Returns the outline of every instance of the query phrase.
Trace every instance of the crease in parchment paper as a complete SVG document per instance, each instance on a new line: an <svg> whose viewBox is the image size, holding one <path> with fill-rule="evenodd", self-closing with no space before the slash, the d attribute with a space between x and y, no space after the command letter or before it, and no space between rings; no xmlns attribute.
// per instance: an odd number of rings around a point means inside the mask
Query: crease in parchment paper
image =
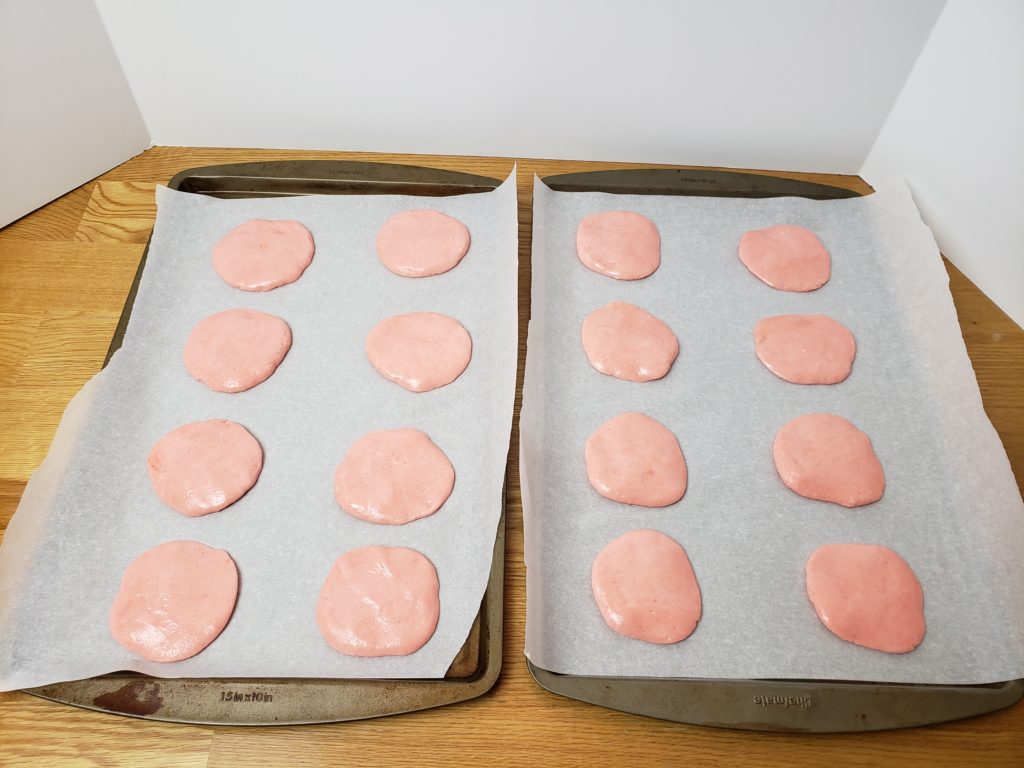
<svg viewBox="0 0 1024 768"><path fill-rule="evenodd" d="M535 182L531 317L520 433L527 582L527 656L542 669L577 675L727 678L795 678L955 684L983 684L1024 677L1024 507L1004 450L985 413L934 240L903 184L858 199L825 201L785 198L756 200L554 192ZM924 588L927 635L913 653L893 656L848 643L827 632L805 594L804 564L815 547L834 542L874 542L894 548L911 564ZM612 539L633 528L656 528L682 543L691 560L703 595L703 616L692 636L676 645L658 646L620 636L605 626L591 594L590 569L595 555ZM781 485L770 450L776 430L795 416L816 411L838 412L869 434L887 476L885 496L875 504L853 510L800 497ZM600 497L586 482L583 442L604 421L629 409L648 413L669 427L679 438L689 469L689 487L682 501L663 510L624 505ZM752 328L762 317L789 313L826 313L850 327L858 342L857 354L850 379L832 386L795 386L772 375L754 355ZM588 313L614 299L637 303L666 322L679 338L681 354L664 380L640 384L612 379L591 369L580 344L580 325ZM650 278L633 282L615 281L587 270L575 255L577 222L592 212L621 209L637 211L653 219L662 236L662 265ZM743 232L780 223L802 224L816 232L832 255L832 279L818 291L802 294L772 290L747 271L736 255Z"/></svg>
<svg viewBox="0 0 1024 768"><path fill-rule="evenodd" d="M488 580L501 508L516 377L518 259L515 171L495 192L450 197L344 196L227 200L157 189L158 215L146 265L123 346L68 406L46 460L30 481L0 549L0 690L31 687L126 669L164 677L441 678L468 635ZM227 550L238 564L241 588L233 617L222 634L198 656L168 665L138 660L109 636L107 615L125 567L145 549L175 539L189 539ZM334 559L350 549L371 544L412 547L429 557L439 572L442 612L436 632L424 647L407 657L348 658L331 649L317 631L314 606ZM457 472L453 494L435 515L403 526L376 525L347 516L333 500L333 471L348 447L367 431L401 427L421 428L447 454ZM145 459L156 440L178 425L210 418L233 419L251 431L265 450L264 468L254 488L234 505L205 517L187 518L162 505L150 486ZM276 372L259 386L237 395L213 392L187 375L180 356L190 329L204 316L235 306L278 314L292 326L293 346ZM367 332L383 317L413 311L437 311L457 318L473 337L473 355L467 370L451 385L426 393L411 393L377 375L362 349ZM266 293L248 293L225 285L210 265L210 247L233 227L252 218L297 219L311 230L317 247L313 262L298 281ZM417 280L392 275L376 258L376 231L393 212L417 208L437 209L463 221L471 231L471 248L458 267L443 275Z"/></svg>

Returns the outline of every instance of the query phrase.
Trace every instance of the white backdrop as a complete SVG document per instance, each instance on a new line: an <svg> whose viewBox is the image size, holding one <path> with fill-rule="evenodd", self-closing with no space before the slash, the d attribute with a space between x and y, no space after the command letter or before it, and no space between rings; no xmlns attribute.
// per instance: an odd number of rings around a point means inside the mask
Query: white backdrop
<svg viewBox="0 0 1024 768"><path fill-rule="evenodd" d="M99 9L156 144L334 149L617 160L857 173L942 7L942 0L705 0L512 0L504 3L468 0L334 2L330 0L98 0Z"/></svg>
<svg viewBox="0 0 1024 768"><path fill-rule="evenodd" d="M950 0L861 172L870 183L891 176L905 177L944 254L1020 325L1024 327L1024 4L1018 0Z"/></svg>
<svg viewBox="0 0 1024 768"><path fill-rule="evenodd" d="M0 0L0 227L24 215L150 146L149 136L94 4L80 0Z"/></svg>

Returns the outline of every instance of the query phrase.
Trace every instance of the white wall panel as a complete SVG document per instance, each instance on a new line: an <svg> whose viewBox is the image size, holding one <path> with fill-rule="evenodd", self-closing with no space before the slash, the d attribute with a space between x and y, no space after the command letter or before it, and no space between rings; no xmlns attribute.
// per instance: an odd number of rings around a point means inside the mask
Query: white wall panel
<svg viewBox="0 0 1024 768"><path fill-rule="evenodd" d="M85 0L0 0L0 226L7 224L151 146L148 133L93 1Z"/></svg>
<svg viewBox="0 0 1024 768"><path fill-rule="evenodd" d="M870 183L894 176L905 177L944 254L1020 325L1024 326L1024 49L1024 4L1017 0L950 0L933 32L861 172Z"/></svg>
<svg viewBox="0 0 1024 768"><path fill-rule="evenodd" d="M327 0L99 0L99 8L156 144L367 150L621 160L857 172L941 9L943 0L806 0L632 1L518 0L502 3L467 0L334 2Z"/></svg>

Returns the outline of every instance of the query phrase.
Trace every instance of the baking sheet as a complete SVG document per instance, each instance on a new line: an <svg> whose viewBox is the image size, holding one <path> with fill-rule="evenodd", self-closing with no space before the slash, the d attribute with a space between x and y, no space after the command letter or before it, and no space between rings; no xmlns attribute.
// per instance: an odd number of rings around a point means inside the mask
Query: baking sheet
<svg viewBox="0 0 1024 768"><path fill-rule="evenodd" d="M226 201L158 188L158 214L147 263L122 348L70 403L47 458L32 478L0 548L0 690L35 686L126 669L167 677L441 678L466 638L488 581L495 533L500 516L516 375L517 325L517 221L515 173L494 192L453 197L327 196ZM110 639L106 617L126 565L145 549L173 539L192 539L227 550L239 565L241 590L233 617L221 636L197 657L170 665L141 661ZM314 604L333 561L349 549L370 544L409 546L428 555L439 571L441 615L435 635L411 656L374 659L346 657L330 648L317 631ZM408 426L423 430L444 450L457 471L454 492L436 515L402 526L381 526L357 520L342 512L333 499L333 471L348 447L367 431ZM211 418L231 418L248 428L264 447L265 465L255 488L226 511L188 519L161 504L150 487L145 460L155 440L182 423ZM293 329L293 346L274 376L239 395L213 392L187 375L181 361L182 347L193 325L205 315L233 307L248 307L280 315ZM426 309L457 317L473 337L473 359L454 383L428 393L411 393L377 375L362 352L366 333L385 316ZM295 218L310 228L316 243L315 259L299 281L267 293L248 293L228 287L210 267L210 247L233 226L253 218ZM438 209L463 221L471 231L471 249L457 268L443 275L415 280L391 275L376 258L375 237L379 226L396 211L417 208Z"/></svg>
<svg viewBox="0 0 1024 768"><path fill-rule="evenodd" d="M520 430L528 596L526 654L538 667L574 675L727 678L796 678L958 684L980 684L1024 677L1024 508L1003 448L985 413L965 349L938 250L904 185L858 199L835 201L638 196L553 192L537 180L534 193L532 314ZM893 656L844 642L824 629L805 594L803 567L813 549L831 541L880 543L895 549L912 565L924 588L927 636L913 653ZM619 636L605 626L590 592L590 563L605 544L628 530L647 527L663 531L685 546L703 596L703 617L689 640L660 647ZM799 497L783 486L774 469L770 446L779 427L799 414L836 411L868 433L887 475L886 496L875 504L855 510ZM587 483L583 442L604 421L628 409L647 412L677 434L689 467L689 487L682 501L663 510L626 506L600 497ZM787 384L764 368L754 355L752 329L761 317L786 313L826 313L848 325L859 343L851 378L833 387ZM638 384L603 376L590 367L578 338L585 315L614 299L638 303L665 321L679 337L681 352L670 374L662 381ZM589 271L576 258L575 233L580 220L589 213L619 209L636 210L653 219L662 236L662 263L655 275L637 282L616 281ZM814 229L832 255L832 278L818 291L801 295L773 290L746 271L735 251L745 230L792 222Z"/></svg>

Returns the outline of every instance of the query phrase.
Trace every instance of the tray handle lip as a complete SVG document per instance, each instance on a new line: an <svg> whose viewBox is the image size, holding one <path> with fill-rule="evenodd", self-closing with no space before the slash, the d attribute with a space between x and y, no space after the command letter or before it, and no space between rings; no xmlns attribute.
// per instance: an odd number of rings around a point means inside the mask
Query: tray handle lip
<svg viewBox="0 0 1024 768"><path fill-rule="evenodd" d="M549 692L594 705L649 717L706 726L744 730L813 733L848 733L887 730L932 725L990 713L1012 706L1024 697L1024 678L986 684L968 685L894 683L836 680L774 679L658 678L583 676L559 673L543 668L527 658L527 666L536 683ZM793 686L821 686L825 691L813 691L815 695L842 694L844 690L872 696L872 706L883 711L869 720L867 715L838 717L819 724L797 720L790 708L763 708L756 720L745 719L741 716L711 718L663 711L643 711L624 696L614 697L615 682L638 684L648 683L654 688L676 685L675 695L677 699L681 696L678 684L690 683L720 687L724 692L730 687L738 694L747 693L770 694L773 690L788 689L787 697L794 695ZM934 699L944 695L963 695L967 697L957 711L934 710L927 716L909 717L906 713L906 702L898 699L916 694ZM594 693L579 689L572 684L589 682L595 686ZM889 711L883 710L888 702Z"/></svg>
<svg viewBox="0 0 1024 768"><path fill-rule="evenodd" d="M621 194L650 194L755 198L793 196L822 200L834 200L860 197L861 193L845 187L764 173L753 173L743 170L694 168L647 167L588 171L544 176L540 180L554 191L584 191L613 192Z"/></svg>
<svg viewBox="0 0 1024 768"><path fill-rule="evenodd" d="M369 183L379 182L449 184L470 189L496 189L503 181L488 176L419 165L365 161L320 159L296 159L260 161L200 166L182 170L175 174L167 184L169 188L180 191L189 179L206 177L273 178L300 180L362 181Z"/></svg>

